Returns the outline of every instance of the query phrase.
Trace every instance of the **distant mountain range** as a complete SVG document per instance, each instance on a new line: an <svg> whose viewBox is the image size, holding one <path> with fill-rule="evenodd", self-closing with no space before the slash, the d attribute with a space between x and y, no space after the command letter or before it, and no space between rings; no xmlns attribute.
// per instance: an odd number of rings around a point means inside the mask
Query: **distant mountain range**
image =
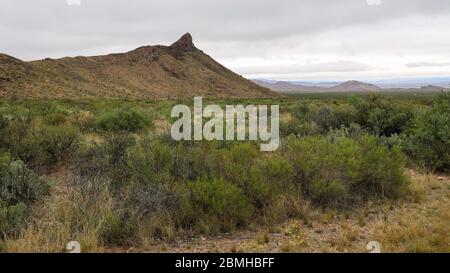
<svg viewBox="0 0 450 273"><path fill-rule="evenodd" d="M423 86L416 88L403 88L399 87L383 88L372 83L367 83L358 81L334 82L319 82L315 83L296 81L277 81L261 79L257 79L253 82L277 92L297 92L301 93L316 92L369 92L392 91L411 91L434 92L442 91L447 89L440 86L430 85Z"/></svg>
<svg viewBox="0 0 450 273"><path fill-rule="evenodd" d="M194 46L191 35L187 33L176 42L169 46L144 46L126 53L87 57L68 57L60 59L47 59L36 61L26 62L4 54L0 54L0 98L16 97L21 98L122 98L149 99L162 99L199 96L217 98L258 98L279 96L279 94L258 85L231 71Z"/></svg>

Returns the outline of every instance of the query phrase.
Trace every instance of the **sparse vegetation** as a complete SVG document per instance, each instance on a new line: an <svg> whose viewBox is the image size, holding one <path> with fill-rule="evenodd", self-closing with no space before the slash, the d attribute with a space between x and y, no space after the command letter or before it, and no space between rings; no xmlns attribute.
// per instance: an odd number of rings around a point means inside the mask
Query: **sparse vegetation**
<svg viewBox="0 0 450 273"><path fill-rule="evenodd" d="M261 227L286 234L291 240L280 245L285 251L303 251L311 246L307 234L302 229L355 216L359 227L366 225L364 206L399 206L413 202L424 202L423 193L414 177L408 175L407 168L425 167L430 171L449 172L449 105L448 94L443 94L432 103L427 100L386 99L382 97L365 97L346 99L313 99L300 102L294 98L275 100L261 100L261 104L281 104L282 147L274 153L262 153L257 142L173 142L165 131L158 131L155 125L161 120L168 121L171 107L177 102L121 101L66 101L34 102L17 100L0 102L0 251L63 252L66 242L76 239L82 243L85 251L101 251L123 247L148 248L158 242L174 241L181 236L210 235ZM408 237L401 221L391 226L384 221L382 229L397 233L389 238L378 235L394 251L448 251L443 238L446 228L441 223L448 213L442 212L429 218L436 222L436 237L423 240L423 229L419 227ZM341 238L328 239L335 250L347 249L359 240L360 228L348 224L342 230ZM276 239L266 231L258 233L254 242L232 248L236 251L265 251ZM219 106L237 101L215 101ZM46 176L54 176L58 182L54 185ZM286 221L291 224L279 230ZM246 99L238 102L247 104Z"/></svg>

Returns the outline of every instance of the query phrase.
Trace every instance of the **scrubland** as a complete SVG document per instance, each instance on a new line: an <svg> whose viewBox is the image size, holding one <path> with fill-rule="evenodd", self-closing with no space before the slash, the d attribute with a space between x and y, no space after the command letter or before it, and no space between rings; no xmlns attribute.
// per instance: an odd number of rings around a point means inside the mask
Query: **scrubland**
<svg viewBox="0 0 450 273"><path fill-rule="evenodd" d="M173 141L169 133L171 123L170 110L175 105L192 101L62 100L9 100L0 102L0 252L64 252L67 242L75 240L80 243L84 252L166 251L205 252L365 252L368 241L379 241L384 252L450 252L450 195L450 95L443 93L438 97L396 98L377 96L301 99L295 97L252 100L215 100L210 102L220 104L279 104L281 112L281 148L273 153L260 152L258 142L204 141Z"/></svg>

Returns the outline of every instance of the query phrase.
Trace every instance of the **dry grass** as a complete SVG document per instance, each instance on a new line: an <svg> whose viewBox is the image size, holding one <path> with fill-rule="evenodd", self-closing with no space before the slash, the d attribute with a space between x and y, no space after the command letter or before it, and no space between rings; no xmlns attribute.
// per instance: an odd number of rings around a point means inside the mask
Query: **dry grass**
<svg viewBox="0 0 450 273"><path fill-rule="evenodd" d="M171 221L162 215L160 219L150 219L146 222L141 222L138 235L141 244L129 249L111 249L105 246L101 240L100 229L105 220L104 216L110 214L112 210L111 200L105 193L94 202L62 185L56 188L52 196L36 209L32 221L19 238L5 240L5 252L64 252L67 242L74 240L80 241L83 252L123 252L127 251L138 252L270 252L368 252L366 246L369 241L379 241L383 252L450 252L450 178L416 173L411 171L412 182L409 195L402 200L374 203L355 209L350 212L342 212L330 210L320 212L307 203L292 203L282 199L279 204L290 205L298 218L280 226L252 231L242 231L209 238L204 237L184 239L176 237L176 232L164 224ZM156 231L169 239L164 242L158 242L153 239Z"/></svg>
<svg viewBox="0 0 450 273"><path fill-rule="evenodd" d="M450 179L428 175L413 174L414 180L412 187L416 194L412 196L414 203L406 204L394 210L396 213L391 213L380 219L375 222L375 238L382 243L384 250L388 252L450 252Z"/></svg>
<svg viewBox="0 0 450 273"><path fill-rule="evenodd" d="M271 234L264 230L253 232L239 232L218 238L210 238L202 240L194 239L188 242L170 244L164 252L207 252L212 250L222 252L368 252L367 244L372 241L377 241L381 243L383 252L450 252L450 178L424 174L411 171L412 183L410 187L410 192L404 199L395 201L384 201L380 203L373 203L363 207L357 208L350 212L343 212L327 210L320 213L311 207L307 221L301 217L297 220L290 221L280 227L270 229ZM302 207L305 213L306 208Z"/></svg>
<svg viewBox="0 0 450 273"><path fill-rule="evenodd" d="M22 253L51 253L66 252L65 248L68 242L75 240L81 244L83 252L101 252L105 250L100 241L99 229L104 220L101 216L107 215L111 210L111 201L107 195L102 195L94 202L79 193L68 189L63 186L59 186L54 190L53 194L42 203L38 205L33 209L32 220L28 223L27 227L18 238L10 238L5 241L4 248L5 252Z"/></svg>

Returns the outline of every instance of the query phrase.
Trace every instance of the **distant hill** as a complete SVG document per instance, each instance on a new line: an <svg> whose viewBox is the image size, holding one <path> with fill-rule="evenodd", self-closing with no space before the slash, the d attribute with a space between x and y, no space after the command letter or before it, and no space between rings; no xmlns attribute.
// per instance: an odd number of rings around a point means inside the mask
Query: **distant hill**
<svg viewBox="0 0 450 273"><path fill-rule="evenodd" d="M281 81L275 82L271 82L260 80L254 80L254 82L262 86L270 89L274 91L283 92L340 92L353 91L357 92L378 91L382 89L376 85L355 81L349 81L342 83L329 87L313 86L300 84L289 82Z"/></svg>
<svg viewBox="0 0 450 273"><path fill-rule="evenodd" d="M262 86L272 90L274 91L285 92L305 92L320 91L324 89L324 88L313 86L308 86L300 84L282 81L273 82L269 82L260 80L254 80L254 82Z"/></svg>
<svg viewBox="0 0 450 273"><path fill-rule="evenodd" d="M345 91L366 92L370 91L371 92L379 91L382 89L381 88L375 85L361 82L357 81L349 81L345 82L330 88L328 88L329 91L340 92Z"/></svg>
<svg viewBox="0 0 450 273"><path fill-rule="evenodd" d="M0 97L43 98L135 98L158 99L199 96L219 98L254 98L278 96L277 94L248 80L226 68L198 49L193 44L191 35L187 33L170 46L144 46L123 54L113 54L102 56L65 58L59 59L46 59L37 61L25 62L7 55L0 54Z"/></svg>
<svg viewBox="0 0 450 273"><path fill-rule="evenodd" d="M442 87L431 85L426 85L428 86L424 86L419 89L422 91L433 92L442 91L443 89Z"/></svg>
<svg viewBox="0 0 450 273"><path fill-rule="evenodd" d="M437 92L448 89L441 87L432 85L424 86L420 88L382 88L374 84L367 83L356 81L348 81L334 85L330 86L326 86L322 85L315 86L312 84L308 83L308 85L304 84L298 84L298 82L277 81L259 80L252 80L256 83L262 86L270 89L277 92L288 92L309 93L332 92L370 92L393 91L398 92L405 91L412 92L416 91L421 92Z"/></svg>

